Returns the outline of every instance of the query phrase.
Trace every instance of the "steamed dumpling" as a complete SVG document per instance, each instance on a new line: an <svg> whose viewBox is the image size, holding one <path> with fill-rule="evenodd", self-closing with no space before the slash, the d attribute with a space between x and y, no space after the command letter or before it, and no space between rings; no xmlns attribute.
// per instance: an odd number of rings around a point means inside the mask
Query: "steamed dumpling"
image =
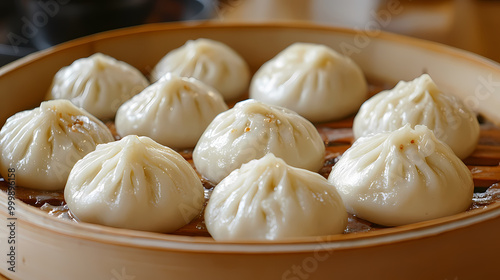
<svg viewBox="0 0 500 280"><path fill-rule="evenodd" d="M471 205L474 187L471 173L467 167L453 152L448 146L436 138L431 130L424 126L418 124L413 130L408 124L396 131L382 133L360 138L343 154L341 158L334 166L329 176L329 180L337 189L345 204L347 211L361 218L381 225L392 226L402 225L446 216L459 213L466 210Z"/></svg>
<svg viewBox="0 0 500 280"><path fill-rule="evenodd" d="M148 87L142 92L123 104L118 110L115 120L117 132L123 136L132 134L148 136L163 145L175 148L191 148L195 146L198 140L206 128L216 115L228 109L222 97L216 90L193 78L182 77L168 74L159 81Z"/></svg>
<svg viewBox="0 0 500 280"><path fill-rule="evenodd" d="M199 214L204 202L204 189L196 173L189 163L180 155L171 149L161 145L146 137L131 136L125 137L119 141L98 146L96 150L77 162L71 172L65 189L64 196L70 211L81 221L116 227L157 232L172 232L188 223Z"/></svg>
<svg viewBox="0 0 500 280"><path fill-rule="evenodd" d="M336 234L343 232L347 224L347 213L341 199L333 186L321 175L302 169L292 167L272 154L269 154L258 160L252 160L233 172L215 187L205 211L205 222L209 232L215 240L279 240L290 238Z"/></svg>
<svg viewBox="0 0 500 280"><path fill-rule="evenodd" d="M353 131L356 138L379 132L396 130L407 124L412 126L419 125L424 125L433 131L437 138L447 143L459 158L464 159L474 151L479 139L480 128L475 114L464 105L459 99L442 93L428 74L424 74L410 82L401 81L393 89L381 92L374 96L364 103L355 118L353 125Z"/></svg>
<svg viewBox="0 0 500 280"><path fill-rule="evenodd" d="M17 113L8 119L0 132L0 174L5 177L8 168L15 168L17 185L30 188L44 190L59 190L63 189L70 171L76 162L94 149L99 144L106 143L114 140L110 131L102 122L84 110L78 108L67 100L53 100L40 103L40 107L30 110Z"/></svg>
<svg viewBox="0 0 500 280"><path fill-rule="evenodd" d="M296 43L291 45L261 67L253 77L250 88L250 97L263 102L288 108L298 113L313 122L324 122L343 118L356 112L367 96L367 84L362 71L349 57L341 55L327 46L309 43Z"/></svg>
<svg viewBox="0 0 500 280"><path fill-rule="evenodd" d="M238 103L231 109L218 115L207 128L201 137L193 152L193 161L198 171L205 177L215 183L219 182L231 172L250 160L260 158L269 153L281 158L290 165L313 171L317 171L323 166L325 147L321 137L316 129L309 121L292 111L282 107L269 105L253 100L247 100Z"/></svg>
<svg viewBox="0 0 500 280"><path fill-rule="evenodd" d="M149 83L145 76L135 68L125 62L119 61L109 56L99 53L97 53L87 58L82 58L73 62L70 66L64 67L57 72L54 78L46 99L67 99L79 107L83 108L95 116L101 119L109 119L114 118L116 112L121 104L143 90Z"/></svg>
<svg viewBox="0 0 500 280"><path fill-rule="evenodd" d="M151 75L153 81L159 80L163 76L168 73L173 73L182 76L193 77L216 89L221 93L225 100L231 100L237 98L247 91L250 78L250 72L249 67L246 62L241 56L228 46L220 42L208 39L200 38L201 39L187 41L185 45L171 51L164 56L155 67Z"/></svg>

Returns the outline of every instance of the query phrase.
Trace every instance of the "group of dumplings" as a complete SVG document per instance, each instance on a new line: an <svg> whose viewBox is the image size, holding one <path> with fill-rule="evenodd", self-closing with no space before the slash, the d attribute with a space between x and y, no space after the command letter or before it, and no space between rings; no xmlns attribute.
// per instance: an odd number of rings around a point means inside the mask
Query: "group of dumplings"
<svg viewBox="0 0 500 280"><path fill-rule="evenodd" d="M116 227L159 232L172 232L187 224L203 210L204 188L195 170L175 149L193 148L193 162L198 173L216 185L204 212L207 229L215 240L271 240L342 233L346 229L348 212L380 225L394 226L417 222L462 212L470 206L474 187L470 171L461 160L474 151L479 137L479 125L475 115L457 99L442 93L427 74L409 82L400 82L394 89L381 92L367 101L367 84L362 71L352 60L323 45L295 42L261 67L252 78L249 67L242 57L225 44L207 39L196 39L166 54L151 72L152 85L141 72L129 65L103 54L97 54L78 60L56 73L47 96L38 108L19 113L9 118L0 132L0 173L15 167L18 185L41 190L62 190L71 213L79 220ZM356 140L333 167L328 179L318 174L324 163L325 144L312 122L323 122L341 119L356 113L353 129ZM113 119L121 140L116 141L103 121ZM241 101L229 110L226 101L239 99L248 90L250 99Z"/></svg>

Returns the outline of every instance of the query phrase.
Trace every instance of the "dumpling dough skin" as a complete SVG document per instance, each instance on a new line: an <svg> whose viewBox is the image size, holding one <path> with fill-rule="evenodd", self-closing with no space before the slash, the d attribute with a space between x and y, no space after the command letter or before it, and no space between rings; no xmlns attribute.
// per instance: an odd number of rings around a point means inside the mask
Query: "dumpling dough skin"
<svg viewBox="0 0 500 280"><path fill-rule="evenodd" d="M16 185L34 189L45 190L60 190L64 188L68 176L71 169L76 162L94 149L99 144L115 141L112 134L102 122L84 110L77 107L67 100L54 100L43 102L35 109L17 113L8 119L0 132L0 173L5 177L8 168L16 168Z"/></svg>
<svg viewBox="0 0 500 280"><path fill-rule="evenodd" d="M351 59L338 53L327 46L309 43L294 43L267 62L256 72L252 79L250 87L250 97L263 102L288 108L298 113L313 122L322 122L340 119L356 112L367 97L367 84L362 71L356 63Z"/></svg>
<svg viewBox="0 0 500 280"><path fill-rule="evenodd" d="M98 118L103 120L114 118L116 112L122 103L141 91L149 85L147 78L138 70L125 62L119 61L109 56L99 53L97 53L89 57L78 59L68 66L61 69L57 72L47 95L47 99L67 99L79 107L83 108Z"/></svg>
<svg viewBox="0 0 500 280"><path fill-rule="evenodd" d="M292 167L272 154L268 154L262 158L245 163L241 168L234 171L217 185L212 194L205 211L205 222L209 232L216 241L248 240L280 240L301 237L326 235L342 233L347 225L347 214L341 199L333 186L321 175L302 169Z"/></svg>
<svg viewBox="0 0 500 280"><path fill-rule="evenodd" d="M225 100L233 100L237 98L247 91L251 76L249 66L243 58L231 48L225 44L217 41L203 38L187 41L184 45L167 53L157 64L151 74L151 80L156 81L168 73L171 73L187 77L193 77L216 89L221 93Z"/></svg>
<svg viewBox="0 0 500 280"><path fill-rule="evenodd" d="M133 134L147 136L163 145L174 148L193 148L208 125L218 114L228 109L221 95L214 89L195 79L168 74L159 81L148 87L142 92L126 102L119 109L115 119L115 123L118 134L123 136Z"/></svg>
<svg viewBox="0 0 500 280"><path fill-rule="evenodd" d="M342 156L334 166L329 176L329 180L337 189L345 204L347 211L361 218L380 225L393 226L403 225L447 216L465 211L472 202L474 186L471 173L467 167L453 152L448 146L436 138L431 130L424 126L418 124L413 130L408 124L396 131L381 133L359 138Z"/></svg>
<svg viewBox="0 0 500 280"><path fill-rule="evenodd" d="M115 227L158 232L172 232L188 223L199 214L204 202L204 189L198 176L189 163L180 155L171 149L155 142L149 138L130 135L116 142L100 145L75 165L70 174L64 193L65 199L72 214L82 221Z"/></svg>
<svg viewBox="0 0 500 280"><path fill-rule="evenodd" d="M231 172L250 160L260 158L269 153L281 158L290 165L316 172L323 166L325 147L321 137L312 123L294 112L282 107L269 105L250 99L238 103L231 109L218 115L207 128L198 142L193 152L193 160L198 172L213 183L219 182Z"/></svg>
<svg viewBox="0 0 500 280"><path fill-rule="evenodd" d="M464 159L474 151L479 139L480 129L478 121L474 112L470 110L457 98L442 93L428 74L424 74L410 82L401 81L393 89L380 92L365 102L360 109L354 120L353 127L354 136L357 138L371 134L386 131L392 131L409 124L413 127L417 125L424 125L433 131L437 138L447 143L459 158Z"/></svg>

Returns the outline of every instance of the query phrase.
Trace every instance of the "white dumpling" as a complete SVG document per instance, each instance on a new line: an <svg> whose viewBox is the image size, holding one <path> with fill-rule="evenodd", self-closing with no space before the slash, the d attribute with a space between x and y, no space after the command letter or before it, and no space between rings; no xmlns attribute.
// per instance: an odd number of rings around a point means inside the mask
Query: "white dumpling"
<svg viewBox="0 0 500 280"><path fill-rule="evenodd" d="M365 102L360 109L354 120L353 131L356 138L379 132L396 130L407 124L412 126L419 125L424 125L433 131L437 138L447 143L459 158L464 159L474 151L479 139L480 128L475 113L470 110L457 98L442 93L428 74L424 74L410 82L400 81L393 89L380 92Z"/></svg>
<svg viewBox="0 0 500 280"><path fill-rule="evenodd" d="M115 119L116 131L123 136L133 134L147 136L163 145L175 148L193 148L204 131L216 115L228 109L222 97L216 90L193 78L182 77L169 74L126 102L119 109Z"/></svg>
<svg viewBox="0 0 500 280"><path fill-rule="evenodd" d="M234 171L216 186L205 210L205 222L209 232L216 241L240 240L280 240L290 238L327 235L342 233L347 225L347 213L342 201L334 187L323 177L317 173L287 165L282 159L277 158L272 154L268 154L262 158L243 164L241 168Z"/></svg>
<svg viewBox="0 0 500 280"><path fill-rule="evenodd" d="M68 66L61 69L57 72L47 95L47 99L67 99L76 105L86 110L95 116L101 119L112 119L121 104L143 90L149 83L145 76L138 70L125 62L119 61L109 56L99 53L97 53L89 57L78 59Z"/></svg>
<svg viewBox="0 0 500 280"><path fill-rule="evenodd" d="M447 216L465 211L471 205L474 187L471 173L467 167L453 152L448 146L436 138L431 130L422 125L417 125L413 130L408 124L395 131L376 134L360 138L346 151L334 166L329 176L329 180L337 189L345 204L347 211L361 218L381 225L396 226Z"/></svg>
<svg viewBox="0 0 500 280"><path fill-rule="evenodd" d="M172 232L185 225L200 213L204 202L204 189L198 176L192 167L183 157L173 150L157 143L147 137L141 137L129 135L116 142L100 145L92 152L76 163L70 174L64 193L65 200L72 214L81 221L115 227L158 232Z"/></svg>
<svg viewBox="0 0 500 280"><path fill-rule="evenodd" d="M207 128L198 142L193 152L193 161L198 171L206 178L215 183L219 182L231 172L250 160L260 158L269 153L281 158L290 165L314 171L318 171L323 165L325 151L325 147L321 137L315 127L307 120L293 111L277 106L269 105L250 99L238 103L231 109L218 115Z"/></svg>
<svg viewBox="0 0 500 280"><path fill-rule="evenodd" d="M70 171L76 162L94 149L99 144L115 141L110 130L99 120L84 110L77 107L67 100L53 100L43 102L35 109L17 113L8 119L0 132L0 173L5 177L8 168L15 168L16 184L19 186L43 190L59 190L63 189Z"/></svg>
<svg viewBox="0 0 500 280"><path fill-rule="evenodd" d="M250 87L250 97L263 102L288 108L295 111L313 122L321 122L339 119L355 113L367 97L367 84L362 71L356 63L351 59L338 53L327 46L309 43L294 43L262 66L253 76Z"/></svg>
<svg viewBox="0 0 500 280"><path fill-rule="evenodd" d="M182 76L193 77L216 89L221 93L225 100L231 100L237 98L247 91L251 75L248 64L238 53L228 46L220 42L208 39L200 38L201 39L187 41L184 45L167 53L157 64L151 74L151 78L154 82L168 73L173 73Z"/></svg>

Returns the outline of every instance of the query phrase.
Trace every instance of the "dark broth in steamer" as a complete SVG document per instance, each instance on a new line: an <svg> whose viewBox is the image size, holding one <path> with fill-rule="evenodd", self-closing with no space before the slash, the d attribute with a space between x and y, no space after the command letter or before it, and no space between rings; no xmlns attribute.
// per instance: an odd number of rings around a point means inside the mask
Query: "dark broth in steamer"
<svg viewBox="0 0 500 280"><path fill-rule="evenodd" d="M500 128L486 122L482 122L479 144L473 154L464 160L473 174L475 189L474 196L468 211L487 207L500 199L500 164ZM353 116L336 122L315 124L326 145L325 163L319 173L327 178L333 166L341 154L350 147L353 141L352 125ZM18 187L16 187L16 199L20 200L27 204L40 209L50 215L63 219L78 221L72 217L64 200L63 191L41 191ZM171 234L191 236L210 236L205 226L202 211L193 221ZM348 224L344 233L362 232L380 229L384 227L360 219L350 214ZM391 84L379 86L380 83L371 83L370 90L370 96L384 89L392 88ZM207 203L214 185L200 177L205 189L205 199ZM192 149L177 151L194 166L192 159ZM8 185L6 181L0 177L0 189L6 192ZM108 126L115 136L117 135L113 123L109 121Z"/></svg>

